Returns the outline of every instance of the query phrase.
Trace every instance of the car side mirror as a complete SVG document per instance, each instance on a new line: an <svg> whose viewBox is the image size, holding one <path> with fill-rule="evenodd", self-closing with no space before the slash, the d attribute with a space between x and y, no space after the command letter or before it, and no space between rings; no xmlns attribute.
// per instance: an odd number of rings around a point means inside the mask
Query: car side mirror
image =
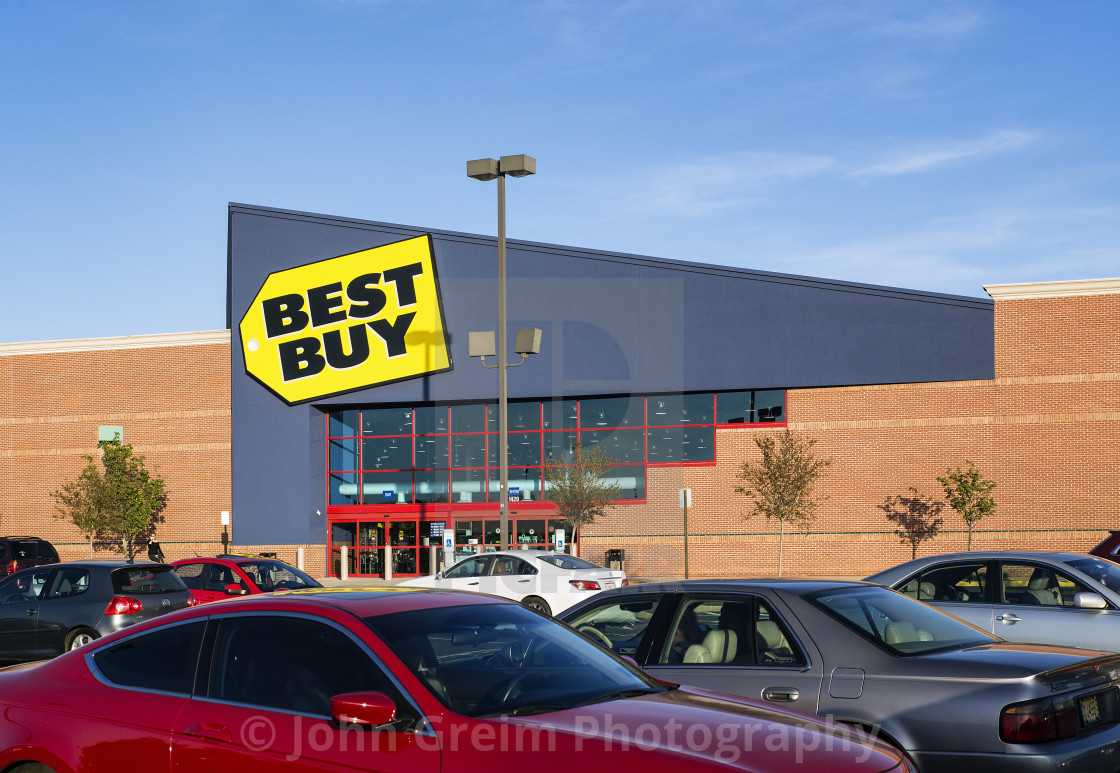
<svg viewBox="0 0 1120 773"><path fill-rule="evenodd" d="M395 720L397 709L395 702L386 694L374 691L360 691L333 696L330 701L332 718L341 724L353 724L373 726L382 726Z"/></svg>
<svg viewBox="0 0 1120 773"><path fill-rule="evenodd" d="M1089 609L1104 609L1108 606L1104 597L1097 593L1093 592L1079 592L1074 595L1074 607Z"/></svg>
<svg viewBox="0 0 1120 773"><path fill-rule="evenodd" d="M229 584L225 586L225 594L231 596L236 596L251 595L248 589L243 588L238 584Z"/></svg>

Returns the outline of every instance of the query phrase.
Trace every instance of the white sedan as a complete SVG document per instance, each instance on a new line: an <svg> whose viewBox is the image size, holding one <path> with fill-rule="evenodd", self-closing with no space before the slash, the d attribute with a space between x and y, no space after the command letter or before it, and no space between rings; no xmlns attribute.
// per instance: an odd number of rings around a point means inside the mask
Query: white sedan
<svg viewBox="0 0 1120 773"><path fill-rule="evenodd" d="M562 611L601 590L611 589L630 584L623 571L609 569L568 554L533 550L516 550L484 553L469 557L434 575L403 581L400 586L478 591L512 599L551 615Z"/></svg>

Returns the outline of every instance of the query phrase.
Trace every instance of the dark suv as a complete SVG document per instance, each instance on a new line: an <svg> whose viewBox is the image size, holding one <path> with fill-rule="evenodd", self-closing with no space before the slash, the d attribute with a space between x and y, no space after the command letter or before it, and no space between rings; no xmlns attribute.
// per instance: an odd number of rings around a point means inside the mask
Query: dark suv
<svg viewBox="0 0 1120 773"><path fill-rule="evenodd" d="M47 541L37 537L19 536L0 537L0 568L0 575L11 574L19 570L32 567L58 563L60 559L54 547Z"/></svg>

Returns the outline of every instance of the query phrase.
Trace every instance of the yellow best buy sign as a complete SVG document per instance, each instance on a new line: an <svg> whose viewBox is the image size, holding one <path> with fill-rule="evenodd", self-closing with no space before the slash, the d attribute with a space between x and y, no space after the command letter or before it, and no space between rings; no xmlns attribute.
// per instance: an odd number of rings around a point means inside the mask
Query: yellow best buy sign
<svg viewBox="0 0 1120 773"><path fill-rule="evenodd" d="M327 396L450 369L451 365L430 236L423 236L270 274L241 320L239 329L247 372L288 403L293 404Z"/></svg>

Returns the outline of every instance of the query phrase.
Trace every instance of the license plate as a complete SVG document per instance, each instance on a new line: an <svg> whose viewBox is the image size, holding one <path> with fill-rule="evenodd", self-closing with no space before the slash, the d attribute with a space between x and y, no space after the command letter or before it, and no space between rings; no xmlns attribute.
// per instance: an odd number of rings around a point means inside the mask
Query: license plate
<svg viewBox="0 0 1120 773"><path fill-rule="evenodd" d="M601 585L603 589L612 589L615 587L615 583L611 581L601 581Z"/></svg>
<svg viewBox="0 0 1120 773"><path fill-rule="evenodd" d="M1101 719L1101 715L1098 698L1095 694L1090 696L1082 697L1078 701L1083 723L1087 725L1093 724Z"/></svg>

